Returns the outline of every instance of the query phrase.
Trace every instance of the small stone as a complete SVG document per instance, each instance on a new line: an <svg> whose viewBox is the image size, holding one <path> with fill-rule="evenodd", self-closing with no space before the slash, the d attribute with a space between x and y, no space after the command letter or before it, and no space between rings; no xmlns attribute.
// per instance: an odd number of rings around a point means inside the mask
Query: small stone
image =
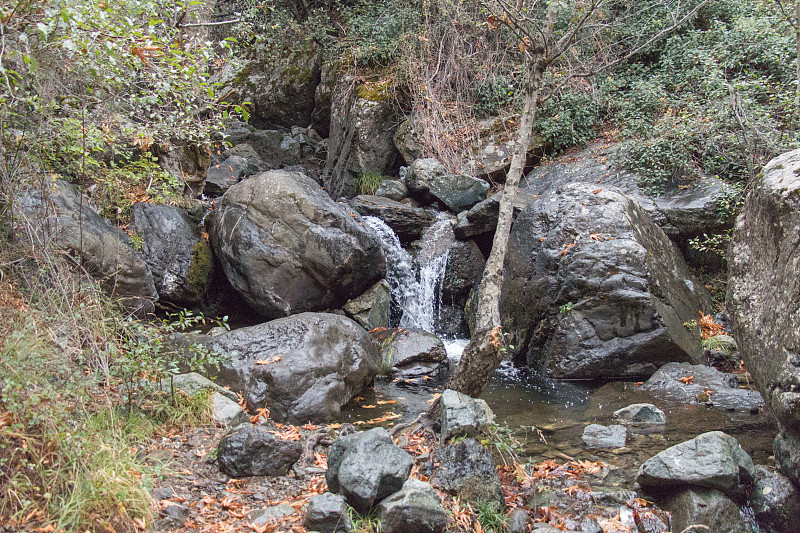
<svg viewBox="0 0 800 533"><path fill-rule="evenodd" d="M226 427L232 428L244 423L249 423L250 420L247 414L238 403L217 392L212 394L212 417L215 422Z"/></svg>
<svg viewBox="0 0 800 533"><path fill-rule="evenodd" d="M349 516L348 507L345 501L344 497L328 492L310 498L303 525L309 530L321 533L352 533L354 529Z"/></svg>
<svg viewBox="0 0 800 533"><path fill-rule="evenodd" d="M624 422L651 424L666 424L666 415L662 410L651 404L647 403L639 403L627 406L614 412L615 417Z"/></svg>
<svg viewBox="0 0 800 533"><path fill-rule="evenodd" d="M527 512L521 509L514 509L507 519L507 525L509 533L528 533L528 525L530 518Z"/></svg>
<svg viewBox="0 0 800 533"><path fill-rule="evenodd" d="M381 523L381 532L386 533L438 533L443 531L447 525L448 515L442 506L438 496L430 484L414 479L408 479L401 490L385 498L377 507L377 516Z"/></svg>
<svg viewBox="0 0 800 533"><path fill-rule="evenodd" d="M249 518L250 521L255 525L260 527L272 521L289 516L297 512L295 508L288 504L279 504L251 512Z"/></svg>

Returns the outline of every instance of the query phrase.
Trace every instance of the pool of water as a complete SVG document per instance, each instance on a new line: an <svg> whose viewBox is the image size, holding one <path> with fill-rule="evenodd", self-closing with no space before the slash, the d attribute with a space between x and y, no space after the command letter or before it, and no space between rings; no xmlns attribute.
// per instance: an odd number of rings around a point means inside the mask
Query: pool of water
<svg viewBox="0 0 800 533"><path fill-rule="evenodd" d="M772 442L778 430L775 422L762 409L757 415L746 412L732 412L700 405L688 405L656 398L629 382L562 382L541 379L528 370L515 368L504 361L482 395L496 416L496 422L513 430L520 445L520 455L538 461L551 458L601 460L614 466L609 482L613 486L630 487L641 463L662 450L708 431L721 430L737 438L756 464L771 464ZM447 375L443 374L430 379L398 380L377 380L374 386L344 408L343 420L366 428L378 425L389 426L413 419L428 408L433 398L443 390ZM630 427L627 447L613 450L592 449L585 446L581 438L585 426L592 423L607 425L614 423L613 411L634 403L652 403L666 412L667 422L664 426ZM452 364L456 362L467 341L459 340L446 343Z"/></svg>

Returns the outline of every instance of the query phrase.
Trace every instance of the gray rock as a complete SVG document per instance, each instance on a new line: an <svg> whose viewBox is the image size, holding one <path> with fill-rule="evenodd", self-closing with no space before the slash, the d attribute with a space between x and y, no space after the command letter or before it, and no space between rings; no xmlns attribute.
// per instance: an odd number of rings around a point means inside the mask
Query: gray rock
<svg viewBox="0 0 800 533"><path fill-rule="evenodd" d="M263 526L268 523L296 513L296 509L290 505L284 503L256 510L250 513L249 520L254 526Z"/></svg>
<svg viewBox="0 0 800 533"><path fill-rule="evenodd" d="M706 177L682 184L672 184L664 194L655 198L648 197L638 186L639 176L625 168L623 145L602 143L591 145L581 152L565 154L548 164L538 167L522 180L514 204L516 210L521 210L534 198L547 196L560 187L570 183L587 183L595 189L616 188L628 195L644 210L649 214L658 226L685 251L687 239L706 233L710 234L721 233L732 227L733 219L720 216L718 205L732 193L729 188L721 179ZM455 228L460 239L485 233L493 233L496 226L499 201L499 194L473 207Z"/></svg>
<svg viewBox="0 0 800 533"><path fill-rule="evenodd" d="M184 506L175 504L169 504L159 512L161 518L153 524L153 528L158 531L164 531L176 529L183 527L188 516L189 512L188 508Z"/></svg>
<svg viewBox="0 0 800 533"><path fill-rule="evenodd" d="M442 506L439 497L429 484L415 479L410 479L405 482L401 490L389 496L380 502L377 507L377 516L380 521L382 533L439 533L445 530L449 515Z"/></svg>
<svg viewBox="0 0 800 533"><path fill-rule="evenodd" d="M379 327L388 327L389 323L389 315L391 299L391 290L386 280L381 280L359 296L349 301L343 306L343 310L351 317L369 331Z"/></svg>
<svg viewBox="0 0 800 533"><path fill-rule="evenodd" d="M349 509L345 501L344 497L328 492L310 498L303 524L305 528L311 531L316 531L320 533L352 533L354 529L352 522L349 516Z"/></svg>
<svg viewBox="0 0 800 533"><path fill-rule="evenodd" d="M690 329L682 325L697 316L698 310L711 311L711 302L705 288L695 279L668 238L629 197L608 188L597 190L593 185L574 183L566 185L531 203L520 213L511 230L501 302L504 329L510 333L510 343L516 347L517 356L550 377L563 379L649 376L660 366L671 361L700 361L703 355L698 328Z"/></svg>
<svg viewBox="0 0 800 533"><path fill-rule="evenodd" d="M636 480L644 488L654 491L668 490L672 487L686 485L717 489L732 497L739 497L754 480L755 468L750 457L733 437L718 431L714 431L702 434L693 439L671 447L648 459L640 468Z"/></svg>
<svg viewBox="0 0 800 533"><path fill-rule="evenodd" d="M214 259L208 242L203 238L197 225L191 221L185 210L174 206L145 203L135 203L131 209L131 225L142 242L142 253L153 275L155 286L161 300L181 304L199 304L208 289L213 273Z"/></svg>
<svg viewBox="0 0 800 533"><path fill-rule="evenodd" d="M212 167L218 163L227 159L235 157L241 158L246 161L246 166L240 178L243 179L250 176L270 169L268 166L261 158L251 144L245 143L239 143L228 148L222 153L212 158Z"/></svg>
<svg viewBox="0 0 800 533"><path fill-rule="evenodd" d="M199 197L202 192L211 158L211 151L207 144L196 145L191 143L179 145L156 143L153 147L157 157L159 166L180 183L185 183L184 194L188 196Z"/></svg>
<svg viewBox="0 0 800 533"><path fill-rule="evenodd" d="M444 203L448 208L457 213L469 208L479 202L485 199L489 186L484 180L465 175L449 173L442 164L435 160L429 158L415 161L410 165L406 179L406 183L410 192L422 200L429 202L436 199Z"/></svg>
<svg viewBox="0 0 800 533"><path fill-rule="evenodd" d="M208 196L217 197L223 194L233 185L245 177L248 166L248 160L241 156L233 155L217 163L212 163L208 170L205 185L204 191ZM245 144L244 146L250 146Z"/></svg>
<svg viewBox="0 0 800 533"><path fill-rule="evenodd" d="M620 448L625 446L627 437L627 431L625 427L621 425L617 425L605 426L597 424L590 424L583 431L582 439L586 445L592 448Z"/></svg>
<svg viewBox="0 0 800 533"><path fill-rule="evenodd" d="M427 227L435 222L436 216L430 211L416 207L412 207L390 199L375 195L358 195L349 202L353 210L364 216L374 216L381 219L403 240L414 240L420 237Z"/></svg>
<svg viewBox="0 0 800 533"><path fill-rule="evenodd" d="M285 441L280 439L263 427L246 424L235 428L226 433L220 441L217 452L217 460L223 473L233 478L252 476L275 476L286 475L293 464L300 458L302 451L300 443L295 441Z"/></svg>
<svg viewBox="0 0 800 533"><path fill-rule="evenodd" d="M800 438L793 432L782 430L775 438L773 444L773 449L776 465L781 473L786 476L796 484L795 480L800 480Z"/></svg>
<svg viewBox="0 0 800 533"><path fill-rule="evenodd" d="M419 329L411 328L392 328L371 333L381 348L381 371L388 375L395 375L405 378L416 377L435 373L447 367L447 354L443 341L435 335Z"/></svg>
<svg viewBox="0 0 800 533"><path fill-rule="evenodd" d="M603 529L596 520L590 518L586 518L581 521L580 528L580 533L603 533Z"/></svg>
<svg viewBox="0 0 800 533"><path fill-rule="evenodd" d="M763 400L758 392L739 388L739 384L735 375L721 372L715 368L702 365L693 365L686 363L668 363L655 372L640 388L662 399L686 403L703 403L710 400L715 407L741 411L750 411L756 408ZM682 383L679 379L691 376L695 379L690 383ZM710 396L705 392L708 388L714 392Z"/></svg>
<svg viewBox="0 0 800 533"><path fill-rule="evenodd" d="M211 230L212 245L227 277L233 286L252 307L264 317L275 318L305 311L339 308L348 300L362 293L385 275L385 263L378 238L358 223L347 209L336 203L311 179L301 174L281 171L270 171L236 184L222 197L212 215Z"/></svg>
<svg viewBox="0 0 800 533"><path fill-rule="evenodd" d="M762 466L757 466L754 486L748 503L751 507L759 524L768 531L772 531L776 533L791 533L797 529L795 521L800 514L800 490L785 477Z"/></svg>
<svg viewBox="0 0 800 533"><path fill-rule="evenodd" d="M218 424L232 428L244 423L248 423L250 420L248 415L238 403L215 391L211 396L212 406L212 419Z"/></svg>
<svg viewBox="0 0 800 533"><path fill-rule="evenodd" d="M231 158L238 154L240 158L249 156L240 176L241 180L254 174L256 169L262 170L277 169L298 165L313 161L313 155L316 149L315 144L308 136L301 134L294 134L281 130L272 129L258 130L247 124L239 123L224 132L227 141L237 146L251 146L257 157L255 160L247 149L240 148L233 153L227 152Z"/></svg>
<svg viewBox="0 0 800 533"><path fill-rule="evenodd" d="M441 443L443 444L452 437L458 435L468 435L473 436L488 428L494 422L494 415L486 402L481 399L475 399L453 390L447 389L442 394L440 398L441 412Z"/></svg>
<svg viewBox="0 0 800 533"><path fill-rule="evenodd" d="M650 403L637 403L618 410L614 412L614 416L621 421L629 423L654 424L666 424L666 417L665 412Z"/></svg>
<svg viewBox="0 0 800 533"><path fill-rule="evenodd" d="M530 520L528 513L522 509L514 509L507 518L507 524L509 533L526 533L529 531L528 527Z"/></svg>
<svg viewBox="0 0 800 533"><path fill-rule="evenodd" d="M196 372L177 374L168 379L164 380L161 384L162 389L170 391L170 386L177 390L181 390L191 396L193 396L199 392L206 389L211 390L220 394L235 402L237 399L236 393L217 384ZM229 330L222 329L226 332Z"/></svg>
<svg viewBox="0 0 800 533"><path fill-rule="evenodd" d="M388 198L395 201L399 202L408 195L408 189L402 181L398 180L386 179L381 184L375 192L375 195Z"/></svg>
<svg viewBox="0 0 800 533"><path fill-rule="evenodd" d="M325 172L331 176L331 182L340 184L339 190L328 191L335 197L344 196L350 199L357 194L358 178L365 174L385 175L391 172L400 155L394 145L393 138L396 128L396 115L390 99L384 89L362 85L353 89L353 78L345 77L339 80L332 99L331 124Z"/></svg>
<svg viewBox="0 0 800 533"><path fill-rule="evenodd" d="M501 509L505 509L505 502L494 458L489 450L472 439L466 439L460 442L442 447L435 454L435 459L439 464L430 478L430 482L433 487L472 503L482 501L497 502Z"/></svg>
<svg viewBox="0 0 800 533"><path fill-rule="evenodd" d="M419 140L414 121L409 119L401 123L397 129L394 138L394 143L406 163L409 164L418 159L422 158L424 147Z"/></svg>
<svg viewBox="0 0 800 533"><path fill-rule="evenodd" d="M432 195L443 202L449 209L456 213L466 210L481 201L485 200L490 185L484 180L465 175L448 174L432 182L429 190Z"/></svg>
<svg viewBox="0 0 800 533"><path fill-rule="evenodd" d="M243 395L247 405L256 408L267 405L272 419L296 423L333 421L338 419L342 406L369 384L377 373L380 359L378 346L363 328L349 318L328 313L303 313L254 326L243 328L200 341L206 346L229 356L230 360L222 363L218 373L218 381ZM255 361L270 361L266 365Z"/></svg>
<svg viewBox="0 0 800 533"><path fill-rule="evenodd" d="M768 408L778 421L783 431L795 438L783 440L784 447L791 442L800 443L800 331L800 206L800 149L782 155L769 162L751 188L732 234L729 254L730 274L726 303L733 335L742 358L764 398ZM796 484L800 484L799 469L784 463L782 471ZM792 453L800 457L799 449Z"/></svg>
<svg viewBox="0 0 800 533"><path fill-rule="evenodd" d="M56 245L80 258L84 268L100 285L105 292L131 312L140 315L152 312L158 296L150 269L142 256L130 246L130 239L125 233L112 227L93 210L89 202L73 185L61 180L47 180L41 188L22 192L15 198L14 207L17 220L31 225L33 230L52 238Z"/></svg>
<svg viewBox="0 0 800 533"><path fill-rule="evenodd" d="M370 430L340 437L335 440L328 451L326 480L330 491L343 494L349 505L361 513L367 512L380 501L401 489L409 476L413 462L411 456L394 444L387 431L382 428L375 428Z"/></svg>
<svg viewBox="0 0 800 533"><path fill-rule="evenodd" d="M677 495L660 504L672 513L672 531L680 532L692 525L704 525L709 527L712 532L739 533L747 533L751 531L747 526L741 516L737 505L719 490L699 488L688 488L683 490Z"/></svg>

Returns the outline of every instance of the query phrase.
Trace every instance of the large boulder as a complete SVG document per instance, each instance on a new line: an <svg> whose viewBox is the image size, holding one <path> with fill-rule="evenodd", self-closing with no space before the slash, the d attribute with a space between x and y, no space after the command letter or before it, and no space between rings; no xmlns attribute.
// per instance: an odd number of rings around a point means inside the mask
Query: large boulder
<svg viewBox="0 0 800 533"><path fill-rule="evenodd" d="M797 442L800 435L800 274L800 157L800 150L794 150L770 161L752 187L733 232L729 252L730 273L726 303L733 335L742 357L764 398L768 408L777 419L783 431L794 438L784 439L784 443ZM782 471L796 483L800 484L796 465L782 464L776 454L776 460ZM793 455L800 455L800 448Z"/></svg>
<svg viewBox="0 0 800 533"><path fill-rule="evenodd" d="M152 273L160 300L187 305L200 303L208 288L213 271L214 260L209 243L204 239L199 228L191 220L185 209L172 206L143 203L135 203L131 210L131 224L136 233L141 239L143 255Z"/></svg>
<svg viewBox="0 0 800 533"><path fill-rule="evenodd" d="M625 168L625 150L621 144L594 144L577 153L569 153L535 169L522 180L515 196L515 210L520 210L536 198L548 195L558 188L570 183L585 183L597 188L615 187L631 197L680 248L685 253L690 252L687 246L688 239L707 234L720 234L732 226L733 220L721 207L735 194L734 190L719 179L712 177L703 177L690 182L669 184L666 191L659 196L651 197L639 187L640 175ZM474 206L461 217L456 227L456 235L460 238L467 238L486 233L493 233L496 227L500 193Z"/></svg>
<svg viewBox="0 0 800 533"><path fill-rule="evenodd" d="M664 233L632 199L616 190L573 182L529 204L518 216L511 232L501 304L504 328L509 332L518 357L554 378L596 378L647 376L669 361L699 362L703 355L698 328L688 329L684 324L696 318L699 311L710 312L711 302L705 288L692 276L680 255Z"/></svg>
<svg viewBox="0 0 800 533"><path fill-rule="evenodd" d="M352 208L360 214L366 216L374 216L384 221L398 236L402 241L415 240L421 236L424 230L436 221L436 215L431 211L403 204L385 197L374 195L358 195L349 202Z"/></svg>
<svg viewBox="0 0 800 533"><path fill-rule="evenodd" d="M354 86L353 80L349 78L340 80L335 90L331 112L331 123L325 174L332 185L331 194L337 197L342 196L351 198L358 193L358 185L360 177L366 174L386 175L392 173L400 156L392 140L396 129L396 113L389 94L389 81L369 82Z"/></svg>
<svg viewBox="0 0 800 533"><path fill-rule="evenodd" d="M379 347L363 328L350 319L339 315L320 313L304 313L233 331L203 340L204 345L229 357L220 367L217 381L240 393L253 410L266 405L273 420L300 423L309 421L326 422L338 419L342 406L371 382L377 373L379 364Z"/></svg>
<svg viewBox="0 0 800 533"><path fill-rule="evenodd" d="M754 480L755 468L751 458L741 447L736 439L720 431L715 431L702 434L690 440L671 447L648 459L640 468L636 480L643 488L657 493L669 490L677 486L689 485L719 490L731 497L741 497Z"/></svg>
<svg viewBox="0 0 800 533"><path fill-rule="evenodd" d="M348 209L336 203L311 179L300 173L281 171L269 171L232 186L219 202L211 220L211 242L230 283L258 313L269 319L301 312L339 308L348 300L362 293L385 275L385 262L378 237L365 229Z"/></svg>
<svg viewBox="0 0 800 533"><path fill-rule="evenodd" d="M366 513L376 504L388 496L400 490L409 477L413 462L412 457L393 442L388 432L382 428L375 428L370 430L340 437L336 439L328 450L326 480L331 491L342 494L350 505L360 513Z"/></svg>
<svg viewBox="0 0 800 533"><path fill-rule="evenodd" d="M757 412L763 400L760 394L756 391L740 388L736 375L722 372L713 367L673 362L666 364L657 370L640 388L663 400L694 404L711 402L714 406L731 410L750 412ZM693 379L687 380L687 376Z"/></svg>
<svg viewBox="0 0 800 533"><path fill-rule="evenodd" d="M411 378L436 373L447 366L447 354L443 342L434 334L416 328L391 328L371 332L381 348L381 369L384 374L398 376L404 378Z"/></svg>
<svg viewBox="0 0 800 533"><path fill-rule="evenodd" d="M19 194L13 203L19 222L31 224L34 231L53 239L56 245L66 250L80 260L83 267L100 285L105 292L131 312L138 314L145 314L154 311L154 303L158 298L152 274L144 258L131 247L131 240L124 232L112 227L92 208L87 198L83 197L75 186L61 180L47 180L41 188L28 190Z"/></svg>
<svg viewBox="0 0 800 533"><path fill-rule="evenodd" d="M275 476L286 475L291 467L301 456L302 448L299 442L295 441L282 440L263 427L250 424L243 424L227 432L220 441L217 450L217 460L222 472L232 477L263 476Z"/></svg>

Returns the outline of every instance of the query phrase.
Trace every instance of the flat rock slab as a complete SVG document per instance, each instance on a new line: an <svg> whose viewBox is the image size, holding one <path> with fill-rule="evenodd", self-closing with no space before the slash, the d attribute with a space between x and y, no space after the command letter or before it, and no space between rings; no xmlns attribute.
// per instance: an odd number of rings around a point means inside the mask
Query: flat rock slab
<svg viewBox="0 0 800 533"><path fill-rule="evenodd" d="M744 411L758 411L763 399L759 392L740 388L736 375L724 373L712 367L685 363L672 362L666 364L660 368L641 386L639 390L647 391L661 399L691 404L704 403L710 400L713 406L731 410ZM707 390L714 391L709 396ZM693 379L688 383L686 382L689 377Z"/></svg>

